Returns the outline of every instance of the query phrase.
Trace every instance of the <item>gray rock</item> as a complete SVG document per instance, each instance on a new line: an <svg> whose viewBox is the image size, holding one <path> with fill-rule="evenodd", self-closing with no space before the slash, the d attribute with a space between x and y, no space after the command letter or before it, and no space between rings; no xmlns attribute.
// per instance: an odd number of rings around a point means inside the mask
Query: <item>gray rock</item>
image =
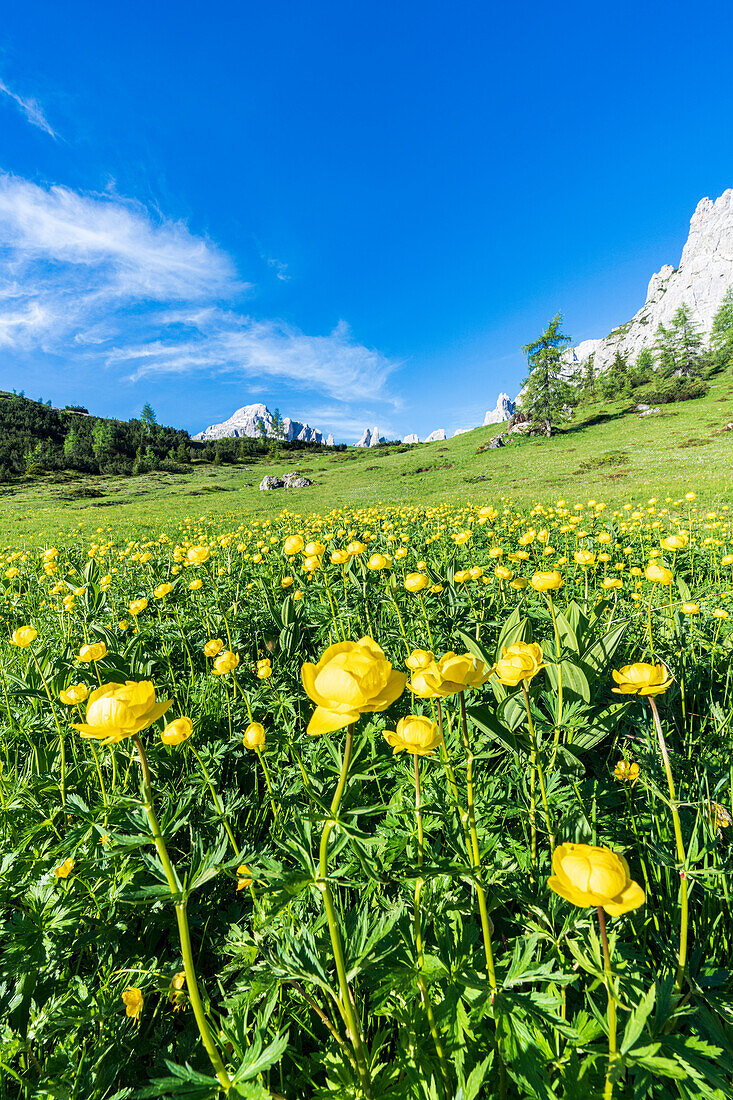
<svg viewBox="0 0 733 1100"><path fill-rule="evenodd" d="M724 426L724 430L727 431L733 431L733 421L731 421Z"/></svg>
<svg viewBox="0 0 733 1100"><path fill-rule="evenodd" d="M649 410L650 406L646 404L640 403L635 406L636 412L643 412Z"/></svg>
<svg viewBox="0 0 733 1100"><path fill-rule="evenodd" d="M326 445L329 446L334 446L334 438L333 436L330 432L326 440Z"/></svg>
<svg viewBox="0 0 733 1100"><path fill-rule="evenodd" d="M503 435L499 435L499 436L492 438L489 444L489 449L494 449L506 446L505 445Z"/></svg>
<svg viewBox="0 0 733 1100"><path fill-rule="evenodd" d="M272 475L266 475L262 480L258 488L262 491L283 488L285 484L284 480Z"/></svg>
<svg viewBox="0 0 733 1100"><path fill-rule="evenodd" d="M406 444L419 444L419 439L417 434L411 433L404 437L402 442Z"/></svg>
<svg viewBox="0 0 733 1100"><path fill-rule="evenodd" d="M431 433L424 441L426 443L430 443L438 441L445 441L446 437L445 430L443 429L437 429Z"/></svg>
<svg viewBox="0 0 733 1100"><path fill-rule="evenodd" d="M285 474L282 479L283 486L286 488L300 488L310 486L314 483L311 480L301 475L296 471Z"/></svg>
<svg viewBox="0 0 733 1100"><path fill-rule="evenodd" d="M659 407L652 407L644 410L639 413L639 415L645 417L659 413L661 411Z"/></svg>
<svg viewBox="0 0 733 1100"><path fill-rule="evenodd" d="M497 424L507 421L511 415L515 412L516 406L515 402L511 400L506 393L500 393L494 410L485 412L484 425Z"/></svg>
<svg viewBox="0 0 733 1100"><path fill-rule="evenodd" d="M263 434L267 437L271 437L272 429L272 415L266 405L259 402L241 407L227 420L219 424L214 424L191 437L195 440L213 440L222 438L245 437L255 438ZM307 442L323 442L323 436L320 431L289 417L284 417L282 421L283 439L288 440L296 439Z"/></svg>

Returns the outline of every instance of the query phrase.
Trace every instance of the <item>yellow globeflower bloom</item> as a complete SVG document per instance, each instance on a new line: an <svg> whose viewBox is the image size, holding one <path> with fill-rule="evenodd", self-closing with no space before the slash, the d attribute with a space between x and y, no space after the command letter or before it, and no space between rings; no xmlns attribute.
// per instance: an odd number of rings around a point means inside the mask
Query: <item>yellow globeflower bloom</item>
<svg viewBox="0 0 733 1100"><path fill-rule="evenodd" d="M680 533L670 535L660 540L660 544L663 549L669 552L677 552L684 549L688 545L689 537L686 532L678 532Z"/></svg>
<svg viewBox="0 0 733 1100"><path fill-rule="evenodd" d="M206 657L213 658L215 657L223 650L224 646L222 639L218 638L214 639L210 639L205 645L203 650Z"/></svg>
<svg viewBox="0 0 733 1100"><path fill-rule="evenodd" d="M645 571L645 576L650 582L671 585L673 578L673 574L671 570L659 565L655 562L650 562Z"/></svg>
<svg viewBox="0 0 733 1100"><path fill-rule="evenodd" d="M385 730L383 736L392 747L394 756L402 751L421 756L431 754L442 742L437 723L423 716L409 715L398 721L396 730Z"/></svg>
<svg viewBox="0 0 733 1100"><path fill-rule="evenodd" d="M249 867L244 863L237 868L237 884L236 888L237 892L251 885L253 881Z"/></svg>
<svg viewBox="0 0 733 1100"><path fill-rule="evenodd" d="M507 686L515 687L522 681L528 682L540 671L545 667L543 661L543 652L540 645L536 643L517 643L509 647L502 647L502 657L498 660L494 670L501 683Z"/></svg>
<svg viewBox="0 0 733 1100"><path fill-rule="evenodd" d="M531 585L537 592L545 592L559 589L564 583L561 573L557 570L553 570L546 572L538 572L534 574L530 580Z"/></svg>
<svg viewBox="0 0 733 1100"><path fill-rule="evenodd" d="M330 557L330 561L332 564L341 565L346 564L350 559L350 553L346 550L336 550L331 553Z"/></svg>
<svg viewBox="0 0 733 1100"><path fill-rule="evenodd" d="M201 589L203 584L202 580L199 578L197 578L188 585L189 591L197 591Z"/></svg>
<svg viewBox="0 0 733 1100"><path fill-rule="evenodd" d="M141 990L136 987L130 987L123 991L121 998L126 1007L126 1015L133 1019L134 1023L139 1024L139 1019L143 1008L144 1000Z"/></svg>
<svg viewBox="0 0 733 1100"><path fill-rule="evenodd" d="M406 590L414 594L418 593L424 589L430 584L430 579L424 574L419 572L415 572L407 575L404 583Z"/></svg>
<svg viewBox="0 0 733 1100"><path fill-rule="evenodd" d="M406 659L405 664L412 671L418 671L427 668L430 664L435 662L435 658L432 652L418 649L413 651Z"/></svg>
<svg viewBox="0 0 733 1100"><path fill-rule="evenodd" d="M187 553L186 560L189 565L202 564L209 560L211 557L211 552L206 546L192 546Z"/></svg>
<svg viewBox="0 0 733 1100"><path fill-rule="evenodd" d="M283 550L286 556L293 556L301 551L304 546L304 541L300 535L292 535L286 539L283 546Z"/></svg>
<svg viewBox="0 0 733 1100"><path fill-rule="evenodd" d="M186 991L186 980L185 971L180 971L174 975L169 984L168 1000L173 1006L175 1011L184 1010L189 1001Z"/></svg>
<svg viewBox="0 0 733 1100"><path fill-rule="evenodd" d="M627 782L633 783L638 779L640 772L639 765L634 762L630 762L623 759L616 764L614 771L614 775L616 779Z"/></svg>
<svg viewBox="0 0 733 1100"><path fill-rule="evenodd" d="M576 906L585 908L602 907L610 916L617 916L641 906L645 901L645 894L641 887L631 879L628 864L625 859L608 848L581 844L566 843L558 846L552 856L553 875L547 883L553 891Z"/></svg>
<svg viewBox="0 0 733 1100"><path fill-rule="evenodd" d="M263 725L258 722L252 722L247 727L243 736L243 743L246 748L255 751L263 747L265 743L266 732Z"/></svg>
<svg viewBox="0 0 733 1100"><path fill-rule="evenodd" d="M297 602L302 600L303 596L303 591L301 590L296 590L293 595L294 600Z"/></svg>
<svg viewBox="0 0 733 1100"><path fill-rule="evenodd" d="M315 540L307 543L303 551L305 556L310 557L320 557L325 553L326 547L321 541Z"/></svg>
<svg viewBox="0 0 733 1100"><path fill-rule="evenodd" d="M573 557L575 562L583 567L587 567L592 566L595 562L595 555L589 551L585 550L579 550L574 553Z"/></svg>
<svg viewBox="0 0 733 1100"><path fill-rule="evenodd" d="M437 660L415 672L409 685L410 690L419 698L442 698L480 686L487 681L492 671L481 661L468 653L459 655L450 651Z"/></svg>
<svg viewBox="0 0 733 1100"><path fill-rule="evenodd" d="M66 879L71 873L74 867L75 863L74 859L72 857L68 857L60 866L56 868L54 874L57 879Z"/></svg>
<svg viewBox="0 0 733 1100"><path fill-rule="evenodd" d="M173 584L166 582L155 588L153 594L156 599L164 599L173 589Z"/></svg>
<svg viewBox="0 0 733 1100"><path fill-rule="evenodd" d="M123 632L127 630L129 625L128 621L123 619L118 622L118 626L119 630Z"/></svg>
<svg viewBox="0 0 733 1100"><path fill-rule="evenodd" d="M601 586L602 588L608 590L618 589L622 587L623 583L619 578L613 577L608 577L603 580Z"/></svg>
<svg viewBox="0 0 733 1100"><path fill-rule="evenodd" d="M681 605L681 610L684 614L691 615L696 614L700 612L700 605L695 602L686 602Z"/></svg>
<svg viewBox="0 0 733 1100"><path fill-rule="evenodd" d="M294 578L291 576L286 576L281 579L281 587L286 588L290 587L294 582Z"/></svg>
<svg viewBox="0 0 733 1100"><path fill-rule="evenodd" d="M182 716L168 723L160 734L161 740L164 744L171 745L178 745L190 738L193 732L193 726L192 722L188 717Z"/></svg>
<svg viewBox="0 0 733 1100"><path fill-rule="evenodd" d="M156 701L155 688L150 681L128 681L124 684L106 683L91 693L87 707L86 723L72 725L82 736L96 739L108 744L119 742L140 732L161 717L172 704L172 700Z"/></svg>
<svg viewBox="0 0 733 1100"><path fill-rule="evenodd" d="M87 686L81 683L76 685L70 685L67 689L60 691L59 696L60 700L66 705L72 706L84 702L87 698L89 694L89 690Z"/></svg>
<svg viewBox="0 0 733 1100"><path fill-rule="evenodd" d="M367 548L363 542L353 541L348 544L347 551L350 556L358 556L364 553Z"/></svg>
<svg viewBox="0 0 733 1100"><path fill-rule="evenodd" d="M304 568L311 573L320 568L322 561L321 557L313 555L314 556L309 556L304 559Z"/></svg>
<svg viewBox="0 0 733 1100"><path fill-rule="evenodd" d="M308 734L317 735L340 729L357 721L360 714L385 710L405 690L406 674L395 671L379 645L370 637L363 637L358 642L346 641L329 646L317 664L305 663L300 670L305 691L316 707L308 726Z"/></svg>
<svg viewBox="0 0 733 1100"><path fill-rule="evenodd" d="M213 671L216 675L224 675L233 671L240 664L240 659L238 655L231 651L225 650L216 657L214 662Z"/></svg>
<svg viewBox="0 0 733 1100"><path fill-rule="evenodd" d="M495 575L499 580L506 581L511 581L514 577L514 571L503 565L497 565L494 570Z"/></svg>
<svg viewBox="0 0 733 1100"><path fill-rule="evenodd" d="M105 642L96 642L83 645L80 649L77 658L80 662L87 663L92 662L96 662L103 659L107 654L107 647Z"/></svg>
<svg viewBox="0 0 733 1100"><path fill-rule="evenodd" d="M259 679L266 679L271 677L272 673L271 662L269 658L265 658L257 661L256 674Z"/></svg>
<svg viewBox="0 0 733 1100"><path fill-rule="evenodd" d="M733 565L733 554L727 554L721 558L721 565L726 566Z"/></svg>
<svg viewBox="0 0 733 1100"><path fill-rule="evenodd" d="M729 618L729 614L726 610L718 608L712 611L712 617L723 620Z"/></svg>
<svg viewBox="0 0 733 1100"><path fill-rule="evenodd" d="M22 626L14 631L11 638L12 643L19 648L25 648L31 645L37 636L37 630L31 626Z"/></svg>
<svg viewBox="0 0 733 1100"><path fill-rule="evenodd" d="M612 676L617 685L612 691L619 694L653 696L665 692L672 683L672 679L664 665L656 665L640 662L624 666L619 670L612 670Z"/></svg>
<svg viewBox="0 0 733 1100"><path fill-rule="evenodd" d="M139 599L131 602L128 609L130 614L135 618L147 608L148 604L147 598L143 597Z"/></svg>

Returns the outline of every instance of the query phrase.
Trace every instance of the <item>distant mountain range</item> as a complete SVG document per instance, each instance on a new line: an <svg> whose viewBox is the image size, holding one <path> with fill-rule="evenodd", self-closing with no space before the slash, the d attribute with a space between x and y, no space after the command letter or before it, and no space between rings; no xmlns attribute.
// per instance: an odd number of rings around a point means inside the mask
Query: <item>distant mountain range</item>
<svg viewBox="0 0 733 1100"><path fill-rule="evenodd" d="M221 423L212 425L191 437L195 440L205 441L226 438L248 437L252 438L273 436L273 415L265 404L255 403L240 408L227 420ZM286 440L300 440L304 442L315 442L333 445L334 441L330 434L325 439L322 432L305 423L294 420L289 417L284 417L281 422L282 438Z"/></svg>

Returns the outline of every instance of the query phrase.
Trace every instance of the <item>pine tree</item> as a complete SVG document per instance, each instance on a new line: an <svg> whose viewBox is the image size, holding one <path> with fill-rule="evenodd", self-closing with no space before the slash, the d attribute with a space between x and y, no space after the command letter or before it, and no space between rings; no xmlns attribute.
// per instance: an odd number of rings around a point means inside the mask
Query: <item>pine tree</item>
<svg viewBox="0 0 733 1100"><path fill-rule="evenodd" d="M150 434L152 429L157 423L156 415L152 407L148 401L144 405L140 415L140 419L145 428L146 434Z"/></svg>
<svg viewBox="0 0 733 1100"><path fill-rule="evenodd" d="M534 423L549 438L557 423L565 418L564 410L571 400L571 388L562 373L561 358L563 349L571 343L571 338L560 331L562 314L558 312L540 337L521 349L527 357L530 373L524 382L525 390L522 400L522 410L528 413Z"/></svg>
<svg viewBox="0 0 733 1100"><path fill-rule="evenodd" d="M674 350L675 364L675 373L686 379L691 379L699 374L704 362L703 342L698 327L692 317L690 307L683 303L674 314L670 331Z"/></svg>
<svg viewBox="0 0 733 1100"><path fill-rule="evenodd" d="M713 320L710 344L714 362L716 367L723 369L733 366L733 287L729 287Z"/></svg>
<svg viewBox="0 0 733 1100"><path fill-rule="evenodd" d="M595 401L596 397L596 386L598 378L598 374L595 368L594 359L594 353L591 353L586 361L581 380L581 385L584 397L588 400Z"/></svg>
<svg viewBox="0 0 733 1100"><path fill-rule="evenodd" d="M656 368L662 377L670 377L676 369L675 346L672 332L660 322L657 330L654 348Z"/></svg>
<svg viewBox="0 0 733 1100"><path fill-rule="evenodd" d="M633 385L641 385L650 381L654 370L654 356L650 349L644 347L639 354L633 369Z"/></svg>

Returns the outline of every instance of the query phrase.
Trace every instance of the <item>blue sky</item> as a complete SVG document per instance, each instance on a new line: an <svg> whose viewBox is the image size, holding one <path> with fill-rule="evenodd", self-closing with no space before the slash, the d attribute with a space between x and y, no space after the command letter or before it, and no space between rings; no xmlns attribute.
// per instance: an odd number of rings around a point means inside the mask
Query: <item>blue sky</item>
<svg viewBox="0 0 733 1100"><path fill-rule="evenodd" d="M650 274L679 257L696 202L733 186L733 86L729 78L733 6L713 0L702 11L681 0L613 5L463 2L188 2L27 2L5 6L0 34L0 386L125 418L150 400L161 421L196 431L248 402L261 401L349 442L374 423L388 437L478 425L501 389L515 395L525 372L520 350L560 308L573 341L604 335L642 306Z"/></svg>

